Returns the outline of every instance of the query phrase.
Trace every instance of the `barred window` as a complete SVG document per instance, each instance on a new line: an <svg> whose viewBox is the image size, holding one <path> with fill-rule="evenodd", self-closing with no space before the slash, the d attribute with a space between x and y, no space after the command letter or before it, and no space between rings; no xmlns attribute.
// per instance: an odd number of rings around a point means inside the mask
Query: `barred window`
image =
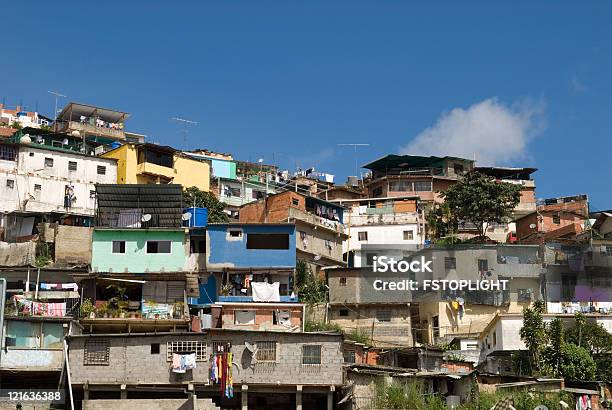
<svg viewBox="0 0 612 410"><path fill-rule="evenodd" d="M105 175L106 173L106 167L104 166L98 165L97 168L97 174L100 175Z"/></svg>
<svg viewBox="0 0 612 410"><path fill-rule="evenodd" d="M432 182L430 181L415 181L414 184L414 191L432 191Z"/></svg>
<svg viewBox="0 0 612 410"><path fill-rule="evenodd" d="M93 339L85 341L84 356L84 365L105 366L109 366L110 348L110 340L106 339Z"/></svg>
<svg viewBox="0 0 612 410"><path fill-rule="evenodd" d="M391 322L391 311L389 310L378 310L380 311L376 311L376 320L379 322Z"/></svg>
<svg viewBox="0 0 612 410"><path fill-rule="evenodd" d="M179 354L187 354L196 353L196 361L206 361L206 341L173 341L171 342L167 342L167 361L170 362L172 361L172 356L174 353Z"/></svg>
<svg viewBox="0 0 612 410"><path fill-rule="evenodd" d="M321 345L304 345L302 355L302 364L309 365L321 365Z"/></svg>
<svg viewBox="0 0 612 410"><path fill-rule="evenodd" d="M256 360L259 362L276 362L276 341L257 341L257 347Z"/></svg>
<svg viewBox="0 0 612 410"><path fill-rule="evenodd" d="M212 341L212 354L215 354L220 351L221 346L227 354L228 351L226 349L226 348L229 343L229 341L225 340L227 341Z"/></svg>
<svg viewBox="0 0 612 410"><path fill-rule="evenodd" d="M76 171L77 169L77 162L75 161L69 161L68 164L68 170L71 171Z"/></svg>
<svg viewBox="0 0 612 410"><path fill-rule="evenodd" d="M344 351L343 355L344 361L344 363L355 363L355 351L353 350L347 350L349 351Z"/></svg>
<svg viewBox="0 0 612 410"><path fill-rule="evenodd" d="M456 258L454 257L445 257L444 260L445 265L445 269L456 269Z"/></svg>

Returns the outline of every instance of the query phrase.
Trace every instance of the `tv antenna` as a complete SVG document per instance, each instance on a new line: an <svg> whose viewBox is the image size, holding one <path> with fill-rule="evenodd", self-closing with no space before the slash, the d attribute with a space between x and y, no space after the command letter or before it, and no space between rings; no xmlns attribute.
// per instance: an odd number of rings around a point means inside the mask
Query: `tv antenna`
<svg viewBox="0 0 612 410"><path fill-rule="evenodd" d="M354 158L355 172L355 176L359 178L360 174L358 171L357 158L357 148L360 147L366 147L371 145L367 143L343 143L341 144L337 144L337 146L349 147L353 147L354 149Z"/></svg>
<svg viewBox="0 0 612 410"><path fill-rule="evenodd" d="M181 132L183 135L183 142L186 148L188 129L186 128L190 125L196 125L199 123L198 122L187 119L180 117L171 117L172 120L183 124L183 129Z"/></svg>
<svg viewBox="0 0 612 410"><path fill-rule="evenodd" d="M55 91L49 91L47 92L55 96L55 102L54 119L54 123L56 122L57 118L57 114L58 98L67 98L67 96Z"/></svg>

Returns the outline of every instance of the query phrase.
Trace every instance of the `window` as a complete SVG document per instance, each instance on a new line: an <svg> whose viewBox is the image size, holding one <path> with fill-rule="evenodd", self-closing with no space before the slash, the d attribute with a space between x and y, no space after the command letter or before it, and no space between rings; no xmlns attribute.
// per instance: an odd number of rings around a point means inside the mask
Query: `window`
<svg viewBox="0 0 612 410"><path fill-rule="evenodd" d="M485 272L489 270L488 267L488 260L486 259L478 259L478 271L481 272Z"/></svg>
<svg viewBox="0 0 612 410"><path fill-rule="evenodd" d="M493 333L493 346L495 347L497 344L497 338L495 330Z"/></svg>
<svg viewBox="0 0 612 410"><path fill-rule="evenodd" d="M321 365L321 355L322 345L304 345L302 353L302 364L307 365Z"/></svg>
<svg viewBox="0 0 612 410"><path fill-rule="evenodd" d="M196 361L207 361L206 352L206 341L173 341L171 342L167 342L167 361L171 363L173 354L188 354L195 353L196 357Z"/></svg>
<svg viewBox="0 0 612 410"><path fill-rule="evenodd" d="M530 302L532 293L531 289L518 289L517 292L517 298L518 302Z"/></svg>
<svg viewBox="0 0 612 410"><path fill-rule="evenodd" d="M160 354L160 344L158 343L152 343L150 346L150 353L153 354Z"/></svg>
<svg viewBox="0 0 612 410"><path fill-rule="evenodd" d="M255 321L256 311L254 310L234 310L234 324L239 325L254 325Z"/></svg>
<svg viewBox="0 0 612 410"><path fill-rule="evenodd" d="M60 349L63 347L64 331L62 323L47 323L19 321L10 320L6 322L6 347L15 347L25 349L37 349L41 348L52 349Z"/></svg>
<svg viewBox="0 0 612 410"><path fill-rule="evenodd" d="M342 286L346 286L347 282L347 278L346 277L343 277L339 278L339 285Z"/></svg>
<svg viewBox="0 0 612 410"><path fill-rule="evenodd" d="M227 239L230 240L242 240L243 234L243 233L242 229L228 229L227 234Z"/></svg>
<svg viewBox="0 0 612 410"><path fill-rule="evenodd" d="M379 310L381 311L376 311L376 320L379 322L391 322L391 311L389 310Z"/></svg>
<svg viewBox="0 0 612 410"><path fill-rule="evenodd" d="M608 245L606 245L605 248L605 252L606 256L612 256L612 246Z"/></svg>
<svg viewBox="0 0 612 410"><path fill-rule="evenodd" d="M353 350L347 350L349 351L344 351L343 354L344 363L348 363L351 364L355 363L355 351Z"/></svg>
<svg viewBox="0 0 612 410"><path fill-rule="evenodd" d="M406 240L413 240L414 238L414 232L411 230L407 230L409 231L403 231L403 239Z"/></svg>
<svg viewBox="0 0 612 410"><path fill-rule="evenodd" d="M432 182L430 181L415 181L414 184L414 191L432 191Z"/></svg>
<svg viewBox="0 0 612 410"><path fill-rule="evenodd" d="M466 350L478 350L478 343L476 342L470 342L466 343Z"/></svg>
<svg viewBox="0 0 612 410"><path fill-rule="evenodd" d="M464 172L464 168L462 164L454 164L454 173L457 174L462 174Z"/></svg>
<svg viewBox="0 0 612 410"><path fill-rule="evenodd" d="M246 249L289 249L289 234L253 234L251 233L247 235Z"/></svg>
<svg viewBox="0 0 612 410"><path fill-rule="evenodd" d="M9 146L4 145L0 145L0 160L11 161L15 161L16 157L16 150L13 148Z"/></svg>
<svg viewBox="0 0 612 410"><path fill-rule="evenodd" d="M6 184L6 185L9 189L13 189L14 187L14 182L16 181L9 179L7 179Z"/></svg>
<svg viewBox="0 0 612 410"><path fill-rule="evenodd" d="M339 312L339 316L342 317L348 317L349 315L349 310L347 309L340 309Z"/></svg>
<svg viewBox="0 0 612 410"><path fill-rule="evenodd" d="M382 187L378 187L374 189L373 188L372 195L374 197L378 197L382 196L383 191Z"/></svg>
<svg viewBox="0 0 612 410"><path fill-rule="evenodd" d="M560 224L561 222L560 217L560 213L554 213L552 216L552 220L553 224Z"/></svg>
<svg viewBox="0 0 612 410"><path fill-rule="evenodd" d="M374 257L378 256L374 253L367 253L366 256L366 266L373 266L374 261Z"/></svg>
<svg viewBox="0 0 612 410"><path fill-rule="evenodd" d="M41 191L42 187L40 184L35 184L34 186L34 190L37 191Z"/></svg>
<svg viewBox="0 0 612 410"><path fill-rule="evenodd" d="M299 206L299 200L295 198L292 198L292 205L297 206Z"/></svg>
<svg viewBox="0 0 612 410"><path fill-rule="evenodd" d="M257 343L256 360L259 362L276 362L276 341L259 341Z"/></svg>
<svg viewBox="0 0 612 410"><path fill-rule="evenodd" d="M76 171L77 169L77 162L73 161L69 161L68 164L68 170L71 171Z"/></svg>
<svg viewBox="0 0 612 410"><path fill-rule="evenodd" d="M34 155L33 151L32 153L31 151L29 154L30 157L33 157Z"/></svg>
<svg viewBox="0 0 612 410"><path fill-rule="evenodd" d="M368 239L368 232L366 231L362 231L364 232L358 232L358 240L361 241L367 241Z"/></svg>
<svg viewBox="0 0 612 410"><path fill-rule="evenodd" d="M90 199L95 199L96 195L96 191L94 190L90 190L89 193Z"/></svg>
<svg viewBox="0 0 612 410"><path fill-rule="evenodd" d="M252 190L252 199L260 199L264 198L265 194L263 191L257 190Z"/></svg>
<svg viewBox="0 0 612 410"><path fill-rule="evenodd" d="M389 189L390 191L401 192L407 192L412 191L412 182L410 181L393 181L389 183Z"/></svg>
<svg viewBox="0 0 612 410"><path fill-rule="evenodd" d="M53 167L54 160L52 159L54 158L46 157L45 156L44 162L44 166L45 168L49 168Z"/></svg>
<svg viewBox="0 0 612 410"><path fill-rule="evenodd" d="M97 174L100 175L105 175L106 173L106 167L104 166L98 165L97 168Z"/></svg>
<svg viewBox="0 0 612 410"><path fill-rule="evenodd" d="M112 241L112 253L115 254L125 254L125 246L126 242L124 241Z"/></svg>
<svg viewBox="0 0 612 410"><path fill-rule="evenodd" d="M84 365L105 366L109 366L110 350L110 341L107 339L91 339L85 341L84 356Z"/></svg>
<svg viewBox="0 0 612 410"><path fill-rule="evenodd" d="M450 269L456 269L456 258L454 257L445 257L444 260L445 265L445 269L449 270Z"/></svg>
<svg viewBox="0 0 612 410"><path fill-rule="evenodd" d="M147 241L147 253L149 254L153 254L162 253L167 254L171 253L171 242L169 241Z"/></svg>

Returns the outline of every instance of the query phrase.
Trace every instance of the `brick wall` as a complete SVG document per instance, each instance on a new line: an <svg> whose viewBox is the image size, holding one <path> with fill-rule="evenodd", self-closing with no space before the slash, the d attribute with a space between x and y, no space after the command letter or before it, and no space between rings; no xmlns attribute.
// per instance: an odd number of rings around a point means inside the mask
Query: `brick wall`
<svg viewBox="0 0 612 410"><path fill-rule="evenodd" d="M85 265L91 263L91 241L93 228L62 225L58 225L55 229L55 263L58 265Z"/></svg>

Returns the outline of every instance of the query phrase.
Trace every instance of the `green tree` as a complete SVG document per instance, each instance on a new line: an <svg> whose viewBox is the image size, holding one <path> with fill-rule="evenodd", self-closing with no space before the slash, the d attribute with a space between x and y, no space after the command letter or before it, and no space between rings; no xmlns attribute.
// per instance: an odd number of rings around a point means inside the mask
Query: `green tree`
<svg viewBox="0 0 612 410"><path fill-rule="evenodd" d="M591 381L595 379L597 368L595 361L587 349L578 346L571 343L565 343L562 348L562 358L560 368L560 375L570 380L587 381Z"/></svg>
<svg viewBox="0 0 612 410"><path fill-rule="evenodd" d="M193 187L186 188L183 192L183 203L187 206L203 207L208 209L208 222L213 223L226 223L230 221L229 215L224 212L224 204L217 199L212 193L202 191L196 187L192 186Z"/></svg>
<svg viewBox="0 0 612 410"><path fill-rule="evenodd" d="M296 288L297 288L300 301L306 303L324 303L327 299L326 285L324 279L318 278L314 275L308 265L304 261L298 260L296 263Z"/></svg>
<svg viewBox="0 0 612 410"><path fill-rule="evenodd" d="M453 219L469 221L475 225L479 232L480 236L484 236L489 223L503 223L507 221L513 210L520 201L521 185L499 182L488 176L475 172L466 173L463 179L440 194L445 200Z"/></svg>
<svg viewBox="0 0 612 410"><path fill-rule="evenodd" d="M458 222L456 218L451 213L448 204L444 203L440 204L435 204L426 211L426 220L429 231L430 238L435 239L444 238L450 235L453 240L453 234L457 232Z"/></svg>
<svg viewBox="0 0 612 410"><path fill-rule="evenodd" d="M597 354L612 353L612 335L600 324L594 322L586 321L585 316L581 313L577 313L575 316L575 325L565 330L565 339L567 340L576 341L577 346L584 347L593 354Z"/></svg>
<svg viewBox="0 0 612 410"><path fill-rule="evenodd" d="M564 333L563 324L559 318L555 318L548 324L547 328L548 338L551 344L544 348L542 357L543 361L543 366L546 366L545 373L556 377L560 376L563 359Z"/></svg>
<svg viewBox="0 0 612 410"><path fill-rule="evenodd" d="M542 353L548 342L548 336L546 330L546 326L541 315L544 311L545 305L542 300L534 302L533 307L525 307L523 310L523 325L519 332L521 339L525 344L529 352L530 366L532 370L539 373L541 369L541 364Z"/></svg>

